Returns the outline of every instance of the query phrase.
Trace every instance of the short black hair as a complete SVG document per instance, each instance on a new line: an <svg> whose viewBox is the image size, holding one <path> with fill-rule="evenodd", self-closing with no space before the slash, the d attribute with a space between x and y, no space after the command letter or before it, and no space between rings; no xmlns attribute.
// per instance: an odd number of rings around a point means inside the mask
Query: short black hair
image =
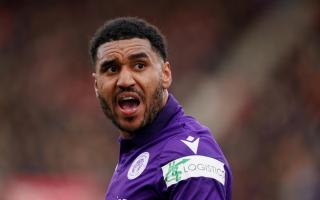
<svg viewBox="0 0 320 200"><path fill-rule="evenodd" d="M145 39L149 40L152 47L157 51L164 61L167 59L166 41L164 37L158 28L142 19L135 17L120 17L108 21L97 30L90 42L89 46L90 56L94 65L96 62L97 48L98 50L99 46L107 42L121 40L136 38Z"/></svg>

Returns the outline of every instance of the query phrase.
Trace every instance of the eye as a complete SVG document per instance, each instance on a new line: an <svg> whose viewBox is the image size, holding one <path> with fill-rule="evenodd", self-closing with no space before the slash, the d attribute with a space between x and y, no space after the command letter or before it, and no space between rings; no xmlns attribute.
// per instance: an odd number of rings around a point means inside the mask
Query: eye
<svg viewBox="0 0 320 200"><path fill-rule="evenodd" d="M103 73L109 74L113 74L117 72L118 70L118 66L114 65L108 65L110 66L104 65L102 65L101 68L100 72Z"/></svg>
<svg viewBox="0 0 320 200"><path fill-rule="evenodd" d="M143 70L145 68L145 64L143 63L136 63L134 67L135 67L135 69L139 70Z"/></svg>
<svg viewBox="0 0 320 200"><path fill-rule="evenodd" d="M117 72L118 69L117 66L112 65L114 66L109 66L107 70L108 73L113 73Z"/></svg>
<svg viewBox="0 0 320 200"><path fill-rule="evenodd" d="M116 62L118 61L112 60L110 61L106 61L101 64L100 69L100 73L113 74L119 71L120 65Z"/></svg>

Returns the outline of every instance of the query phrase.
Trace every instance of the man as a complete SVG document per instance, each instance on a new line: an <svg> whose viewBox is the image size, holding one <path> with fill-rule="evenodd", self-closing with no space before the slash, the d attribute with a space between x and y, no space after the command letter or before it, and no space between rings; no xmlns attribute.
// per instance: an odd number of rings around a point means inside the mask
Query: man
<svg viewBox="0 0 320 200"><path fill-rule="evenodd" d="M111 19L97 31L90 43L90 55L95 67L94 77L96 95L99 100L104 112L120 130L120 157L106 195L106 200L142 200L175 199L187 200L192 199L200 200L209 199L231 199L231 172L228 164L221 150L208 129L191 117L185 115L177 100L168 91L172 81L170 65L168 61L164 38L156 27L141 19L130 17Z"/></svg>

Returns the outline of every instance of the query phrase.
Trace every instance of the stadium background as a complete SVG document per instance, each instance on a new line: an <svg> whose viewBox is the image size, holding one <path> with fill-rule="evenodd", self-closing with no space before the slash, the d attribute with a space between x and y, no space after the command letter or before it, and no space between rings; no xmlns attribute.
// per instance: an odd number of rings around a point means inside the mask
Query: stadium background
<svg viewBox="0 0 320 200"><path fill-rule="evenodd" d="M187 113L194 115L211 128L231 164L233 172L233 199L238 200L254 199L261 200L277 199L290 200L300 199L309 200L319 199L320 177L320 38L320 3L315 0L286 0L198 1L184 0L168 1L127 0L109 1L105 0L61 1L1 0L0 8L0 199L9 200L41 199L78 200L103 199L106 186L113 172L118 157L117 131L103 115L94 94L91 74L92 70L88 54L88 42L94 31L107 19L117 16L140 16L157 25L167 37L169 54L174 80L171 90L184 106Z"/></svg>

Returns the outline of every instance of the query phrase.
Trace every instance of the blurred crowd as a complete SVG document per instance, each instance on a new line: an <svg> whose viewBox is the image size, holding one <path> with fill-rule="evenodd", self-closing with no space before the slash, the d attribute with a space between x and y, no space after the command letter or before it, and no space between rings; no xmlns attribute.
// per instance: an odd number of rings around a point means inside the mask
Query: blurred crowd
<svg viewBox="0 0 320 200"><path fill-rule="evenodd" d="M0 2L0 199L19 200L10 193L22 191L12 189L21 185L12 183L13 180L21 180L21 177L89 177L95 181L94 186L102 196L115 167L118 157L117 131L104 116L94 95L92 74L93 68L88 57L88 43L95 30L108 19L118 16L136 16L144 18L158 26L167 38L169 55L174 79L171 91L184 105L201 85L202 77L211 73L213 78L217 78L224 69L220 64L227 60L228 53L252 25L258 23L260 18L279 4L285 5L298 1L248 0L241 1L204 0L150 1L144 0L130 1L126 0L108 1L58 1L6 0ZM317 1L309 0L314 9L311 15L310 28L289 51L285 52L280 62L276 63L256 92L246 91L246 101L237 112L236 116L217 138L229 161L233 172L233 196L235 200L254 199L298 199L311 200L320 199L320 149L320 5ZM224 82L236 92L241 86L236 84L232 86L227 78ZM243 84L250 85L250 78ZM257 55L264 53L257 50Z"/></svg>

